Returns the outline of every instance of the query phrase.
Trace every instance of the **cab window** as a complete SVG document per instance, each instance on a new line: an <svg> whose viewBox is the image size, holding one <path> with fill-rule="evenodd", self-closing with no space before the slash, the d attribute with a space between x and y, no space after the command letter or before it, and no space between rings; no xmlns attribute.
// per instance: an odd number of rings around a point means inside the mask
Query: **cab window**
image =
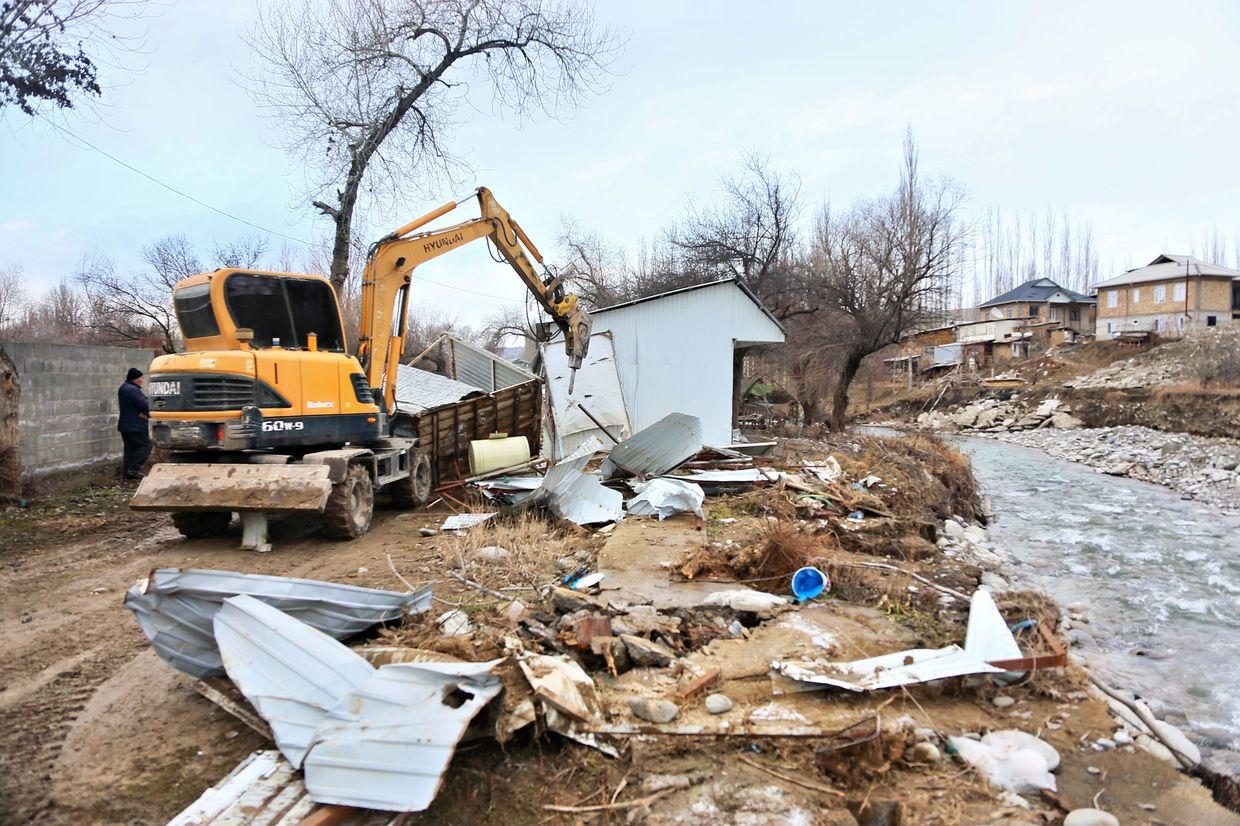
<svg viewBox="0 0 1240 826"><path fill-rule="evenodd" d="M174 308L183 336L187 339L208 337L218 335L220 331L210 299L210 282L187 287L174 291Z"/></svg>
<svg viewBox="0 0 1240 826"><path fill-rule="evenodd" d="M282 347L305 348L308 333L317 333L318 349L344 351L343 339L333 291L328 283L315 279L290 278L248 273L236 273L228 277L225 283L225 301L234 323L238 328L247 327L254 331L254 347L270 347L277 339Z"/></svg>

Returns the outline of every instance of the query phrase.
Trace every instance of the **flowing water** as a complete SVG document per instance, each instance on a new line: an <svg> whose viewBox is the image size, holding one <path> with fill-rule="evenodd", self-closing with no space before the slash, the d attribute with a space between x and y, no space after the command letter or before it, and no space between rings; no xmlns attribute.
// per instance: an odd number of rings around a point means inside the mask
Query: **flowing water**
<svg viewBox="0 0 1240 826"><path fill-rule="evenodd" d="M964 437L955 441L972 458L975 473L991 501L993 516L990 532L992 544L1012 557L1016 583L1027 583L1054 596L1062 605L1082 603L1090 623L1082 628L1096 638L1098 645L1077 649L1118 685L1147 693L1184 712L1194 727L1207 734L1214 747L1240 748L1240 519L1182 498L1174 491L1138 481L1102 475L1083 465L1070 463L1033 450L986 439Z"/></svg>

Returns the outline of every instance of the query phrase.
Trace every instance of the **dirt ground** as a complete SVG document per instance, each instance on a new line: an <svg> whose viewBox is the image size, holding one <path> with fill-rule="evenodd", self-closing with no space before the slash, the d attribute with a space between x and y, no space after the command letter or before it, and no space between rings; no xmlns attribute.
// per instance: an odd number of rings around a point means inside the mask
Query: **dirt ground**
<svg viewBox="0 0 1240 826"><path fill-rule="evenodd" d="M700 726L674 735L619 735L619 759L549 734L520 733L503 747L487 737L463 743L430 810L406 822L464 824L621 823L633 812L647 823L800 823L874 826L881 823L1041 823L1096 800L1126 823L1240 823L1240 818L1215 805L1203 787L1143 753L1093 752L1084 744L1115 730L1102 704L1079 695L1080 677L1050 676L1005 691L1017 704L1001 710L990 702L999 689L987 682L969 688L954 681L876 696L818 693L772 698L768 656L806 648L825 633L843 641L839 653L855 656L947 641L914 605L886 599L912 580L849 578L843 572L857 553L831 538L826 517L802 518L786 509L773 512L754 494L710 500L708 519L627 520L606 534L551 527L538 519L479 529L464 536L421 537L418 529L438 526L445 513L377 511L373 530L353 543L322 540L305 518L272 522L273 553L261 555L238 550L239 525L222 539L182 540L162 514L132 514L126 506L129 489L114 487L55 497L25 511L0 512L0 630L4 644L0 651L0 818L6 823L164 823L253 751L266 745L260 737L193 691L189 680L155 657L123 603L124 589L156 567L200 567L306 577L379 588L402 589L387 560L413 585L435 582L436 613L459 606L480 625L495 623L500 603L447 577L452 570L537 604L536 588L556 578L556 560L574 559L660 574L655 588L673 588L669 567L729 542L759 544L781 520L825 529L806 536L827 548L844 598L776 617L746 632L746 641L718 639L683 657L689 668L723 667L718 689L733 697L737 708L718 719L704 713L701 696L684 704L682 721ZM1033 812L1003 804L979 777L952 760L916 765L900 757L901 744L883 737L872 752L823 753L831 738L742 735L799 717L821 732L875 717L952 734L1012 727L1039 733L1063 754L1059 801L1038 801ZM634 669L613 678L594 672L611 726L632 726L625 699L634 694L669 690L679 678L675 669ZM494 543L511 550L504 565L480 561L475 549ZM584 807L650 800L624 809L555 813L545 806ZM422 619L379 636L425 636L431 623ZM858 449L859 462L874 462L896 454L869 444ZM653 578L615 576L614 586L636 588ZM944 580L961 587L976 571L944 572ZM688 778L688 788L658 789L666 777ZM923 525L920 513L901 527Z"/></svg>

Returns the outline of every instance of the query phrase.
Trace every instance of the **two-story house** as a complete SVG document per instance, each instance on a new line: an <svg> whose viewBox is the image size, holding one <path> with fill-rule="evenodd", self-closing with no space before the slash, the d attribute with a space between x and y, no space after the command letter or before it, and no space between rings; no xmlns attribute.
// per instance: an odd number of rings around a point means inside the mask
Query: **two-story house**
<svg viewBox="0 0 1240 826"><path fill-rule="evenodd" d="M1053 322L1055 326L1073 330L1079 333L1092 334L1094 329L1095 298L1065 288L1049 278L1038 278L1026 282L979 305L979 317L984 320L1009 319L1025 319L1024 324L1037 324Z"/></svg>
<svg viewBox="0 0 1240 826"><path fill-rule="evenodd" d="M1213 327L1240 319L1240 271L1203 261L1192 256L1162 254L1145 267L1135 269L1097 284L1097 338L1112 338L1124 332L1154 332L1166 335L1175 335L1190 327Z"/></svg>

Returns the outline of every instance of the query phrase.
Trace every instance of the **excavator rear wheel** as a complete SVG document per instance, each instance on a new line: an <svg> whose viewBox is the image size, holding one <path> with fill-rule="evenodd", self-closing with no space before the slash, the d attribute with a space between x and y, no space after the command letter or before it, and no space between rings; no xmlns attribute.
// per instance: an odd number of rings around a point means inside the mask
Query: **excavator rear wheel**
<svg viewBox="0 0 1240 826"><path fill-rule="evenodd" d="M190 539L217 536L222 534L227 530L232 518L232 513L228 511L180 511L171 513L171 518L174 525L183 536Z"/></svg>
<svg viewBox="0 0 1240 826"><path fill-rule="evenodd" d="M343 540L351 540L365 533L370 528L374 507L373 480L364 466L356 464L350 466L344 479L333 486L322 515L322 530L326 535Z"/></svg>
<svg viewBox="0 0 1240 826"><path fill-rule="evenodd" d="M414 449L410 451L410 472L408 476L388 485L392 503L398 507L406 509L421 506L428 502L432 493L433 475L429 457L422 451Z"/></svg>

